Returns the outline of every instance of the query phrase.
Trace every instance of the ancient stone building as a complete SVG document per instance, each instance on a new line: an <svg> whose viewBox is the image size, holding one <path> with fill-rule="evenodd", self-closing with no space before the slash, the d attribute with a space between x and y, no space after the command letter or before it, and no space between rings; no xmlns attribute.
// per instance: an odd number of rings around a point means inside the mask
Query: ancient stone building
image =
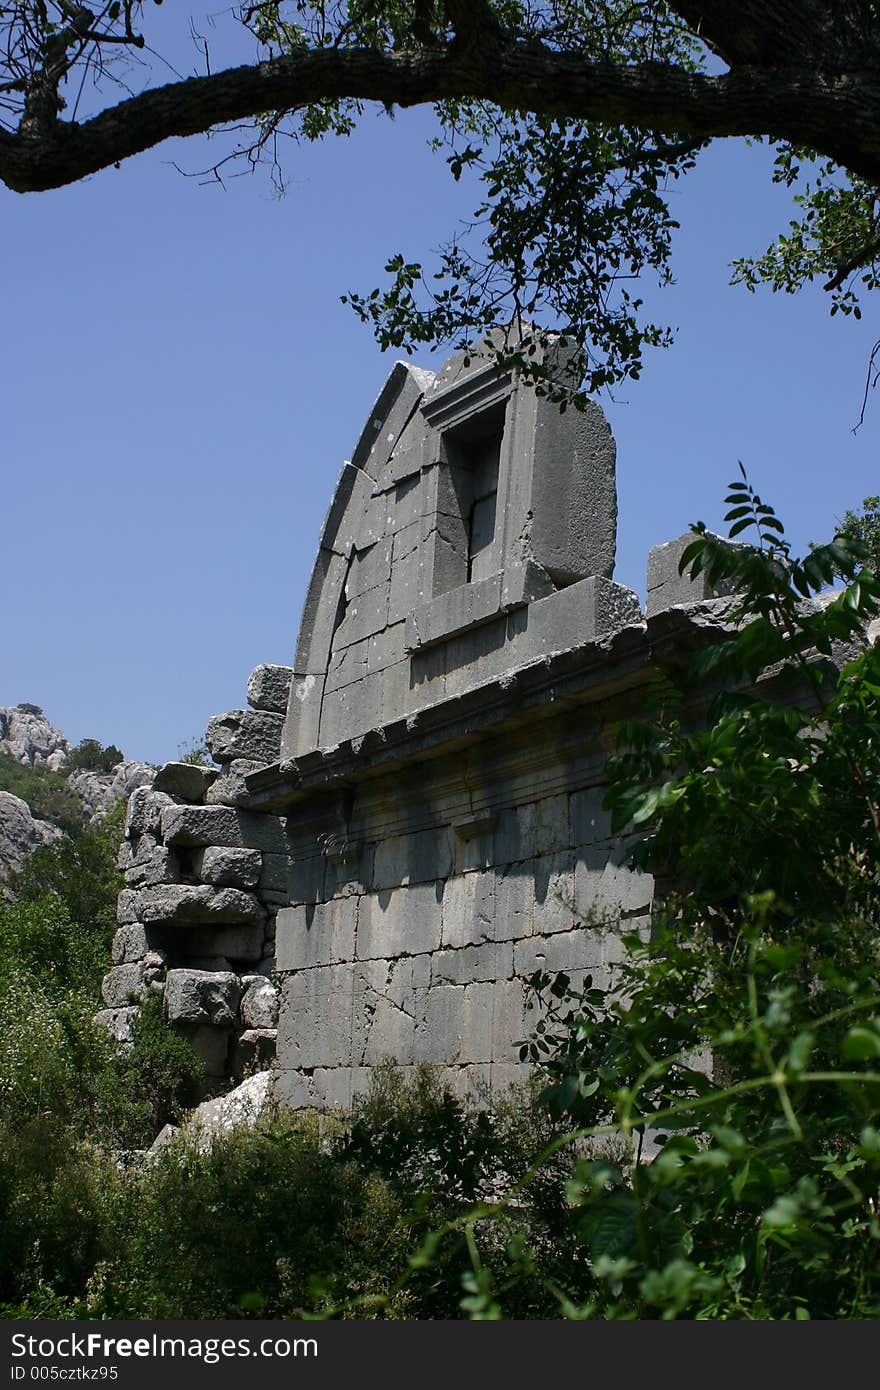
<svg viewBox="0 0 880 1390"><path fill-rule="evenodd" d="M600 408L563 414L485 358L453 357L438 375L396 364L340 477L322 533L292 668L259 666L248 684L249 709L212 719L206 738L219 770L170 764L131 800L114 968L105 981L105 1021L123 1036L135 996L161 988L169 1017L192 1038L216 1081L277 1053L277 1094L291 1106L345 1104L380 1059L393 1056L403 1067L434 1062L459 1082L505 1083L520 1073L519 1044L529 1030L524 982L537 968L605 976L619 950L618 924L646 921L653 884L624 868L603 807L605 758L615 722L643 707L645 688L712 624L711 605L692 606L707 593L678 579L679 541L650 554L647 619L633 593L613 582L616 518L614 441Z"/></svg>

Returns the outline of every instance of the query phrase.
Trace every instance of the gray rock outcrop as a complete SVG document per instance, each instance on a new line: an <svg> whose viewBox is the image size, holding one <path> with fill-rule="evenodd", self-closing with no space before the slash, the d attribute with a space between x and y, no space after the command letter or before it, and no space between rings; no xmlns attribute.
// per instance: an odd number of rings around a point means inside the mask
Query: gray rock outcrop
<svg viewBox="0 0 880 1390"><path fill-rule="evenodd" d="M51 725L38 706L25 704L12 707L0 707L0 752L8 753L18 762L31 766L43 766L55 771L61 771L71 748L70 742L62 732Z"/></svg>
<svg viewBox="0 0 880 1390"><path fill-rule="evenodd" d="M0 897L7 899L11 896L4 885L9 874L20 869L29 855L38 849L57 840L62 833L59 828L45 821L35 818L27 805L22 799L7 792L0 791Z"/></svg>

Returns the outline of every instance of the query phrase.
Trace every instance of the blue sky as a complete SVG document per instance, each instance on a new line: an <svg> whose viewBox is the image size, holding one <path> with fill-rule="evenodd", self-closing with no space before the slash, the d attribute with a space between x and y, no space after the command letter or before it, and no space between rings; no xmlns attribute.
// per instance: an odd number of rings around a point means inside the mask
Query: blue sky
<svg viewBox="0 0 880 1390"><path fill-rule="evenodd" d="M195 171L223 152L219 141L175 142L66 190L22 197L0 189L0 247L6 269L0 342L0 529L5 597L0 645L0 704L34 701L75 741L87 735L120 745L128 756L162 762L202 735L209 715L242 705L247 674L260 661L290 662L321 522L335 482L396 354L384 356L338 296L377 284L389 252L421 260L470 209L441 162L426 151L429 117L417 111L389 119L371 113L353 139L287 151L288 194L279 200L262 174L208 187L175 171L173 161ZM827 536L841 512L879 489L880 392L874 394L863 429L853 436L877 317L867 312L861 324L830 318L820 290L786 298L728 287L730 259L761 250L786 218L786 196L769 184L767 151L731 144L714 148L672 195L682 225L673 259L677 284L648 303L678 329L673 349L650 355L642 379L603 404L618 442L618 579L643 594L647 550L699 518L720 527L724 488L741 458L758 488L777 507L796 546Z"/></svg>

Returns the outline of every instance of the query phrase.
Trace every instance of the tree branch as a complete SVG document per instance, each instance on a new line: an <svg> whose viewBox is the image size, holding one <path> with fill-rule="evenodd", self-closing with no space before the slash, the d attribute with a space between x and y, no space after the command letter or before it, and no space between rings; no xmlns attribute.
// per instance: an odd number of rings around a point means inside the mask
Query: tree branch
<svg viewBox="0 0 880 1390"><path fill-rule="evenodd" d="M483 100L510 109L630 125L667 135L702 138L764 135L814 149L873 183L880 183L880 69L831 75L810 71L739 69L717 78L661 64L626 66L590 61L535 45L506 41L484 53L481 48L385 53L372 49L322 50L281 56L267 62L180 81L136 95L81 124L53 121L51 126L0 134L0 179L20 193L63 186L174 137L182 137L268 112L293 110L315 102L350 98L407 106L454 98Z"/></svg>

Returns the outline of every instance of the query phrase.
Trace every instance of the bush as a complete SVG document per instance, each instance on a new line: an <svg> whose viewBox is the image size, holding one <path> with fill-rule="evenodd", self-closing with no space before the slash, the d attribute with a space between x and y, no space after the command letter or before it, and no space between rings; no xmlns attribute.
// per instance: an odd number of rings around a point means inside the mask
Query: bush
<svg viewBox="0 0 880 1390"><path fill-rule="evenodd" d="M121 762L124 761L124 754L114 745L102 746L98 740L86 738L70 750L67 756L65 767L66 772L81 770L108 773Z"/></svg>
<svg viewBox="0 0 880 1390"><path fill-rule="evenodd" d="M650 940L632 934L612 992L539 975L533 981L547 1009L540 1036L525 1048L551 1075L546 1100L555 1115L593 1136L610 1133L637 1141L630 1161L581 1160L571 1187L573 1223L592 1272L586 1298L569 1291L561 1305L567 1314L592 1317L875 1318L880 1310L878 1187L880 1183L880 884L877 867L880 838L880 648L865 649L840 670L820 658L848 642L877 610L880 587L860 543L841 539L793 561L776 518L743 481L732 485L732 534L757 525L760 545L730 547L700 528L682 563L735 582L737 632L699 658L696 674L727 682L710 704L705 728L688 734L677 721L667 687L661 719L621 730L618 756L610 763L613 827L639 830L631 856L678 887L657 912ZM821 606L803 601L839 574L847 588ZM766 692L754 684L770 667L776 676Z"/></svg>
<svg viewBox="0 0 880 1390"><path fill-rule="evenodd" d="M0 751L0 790L6 791L24 800L35 817L56 824L70 836L76 836L82 833L85 823L84 809L79 798L67 782L65 776L40 766L33 767L20 763L9 753Z"/></svg>

